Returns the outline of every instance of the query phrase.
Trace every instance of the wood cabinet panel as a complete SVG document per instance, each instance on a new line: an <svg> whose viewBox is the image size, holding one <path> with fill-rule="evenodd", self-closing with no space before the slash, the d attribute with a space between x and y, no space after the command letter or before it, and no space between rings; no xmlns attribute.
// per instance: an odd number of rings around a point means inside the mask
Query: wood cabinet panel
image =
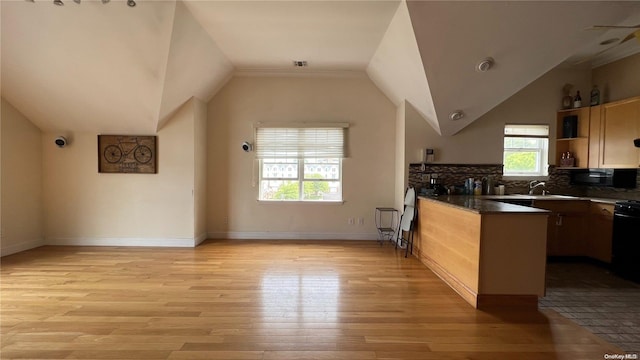
<svg viewBox="0 0 640 360"><path fill-rule="evenodd" d="M612 204L592 203L590 208L589 223L589 230L587 238L587 256L607 263L611 263L612 253L612 238L614 205Z"/></svg>
<svg viewBox="0 0 640 360"><path fill-rule="evenodd" d="M608 168L637 168L640 163L640 149L633 146L633 139L640 137L640 97L636 97L629 99L610 103L602 105L602 110L599 145L599 167Z"/></svg>
<svg viewBox="0 0 640 360"><path fill-rule="evenodd" d="M601 161L600 156L600 146L601 118L601 113L602 107L599 105L591 108L590 113L590 125L588 147L588 151L589 157L588 162L589 168L598 168Z"/></svg>
<svg viewBox="0 0 640 360"><path fill-rule="evenodd" d="M587 234L587 226L590 202L586 200L535 200L533 206L552 211L548 218L547 231L547 255L554 256L585 256L588 247L585 238Z"/></svg>

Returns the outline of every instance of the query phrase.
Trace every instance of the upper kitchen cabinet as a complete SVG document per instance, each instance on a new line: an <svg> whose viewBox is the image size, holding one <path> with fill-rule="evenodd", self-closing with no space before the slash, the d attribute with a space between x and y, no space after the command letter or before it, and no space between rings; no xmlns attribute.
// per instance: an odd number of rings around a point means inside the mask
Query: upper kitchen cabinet
<svg viewBox="0 0 640 360"><path fill-rule="evenodd" d="M556 157L555 155L556 166L560 168L566 167L587 168L589 164L589 150L590 108L588 107L573 109L557 111L556 144ZM568 151L573 159L571 164L566 164L562 162L563 157Z"/></svg>
<svg viewBox="0 0 640 360"><path fill-rule="evenodd" d="M599 120L599 132L598 167L605 168L637 168L640 164L640 149L634 146L634 139L640 138L640 96L632 98L601 105ZM594 153L590 148L590 153ZM595 134L592 132L591 137Z"/></svg>

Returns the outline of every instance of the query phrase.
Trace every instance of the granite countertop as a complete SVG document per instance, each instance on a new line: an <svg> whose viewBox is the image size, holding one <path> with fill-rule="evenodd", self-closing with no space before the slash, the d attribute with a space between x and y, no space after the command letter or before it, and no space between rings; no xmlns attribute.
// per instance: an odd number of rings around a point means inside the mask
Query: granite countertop
<svg viewBox="0 0 640 360"><path fill-rule="evenodd" d="M419 199L430 201L434 201L465 210L481 214L502 213L533 214L548 214L550 211L533 207L524 206L504 203L480 196L450 195L444 195L446 196L431 197L419 196Z"/></svg>
<svg viewBox="0 0 640 360"><path fill-rule="evenodd" d="M590 201L614 205L620 199L581 197L562 195L539 195L513 194L511 195L488 195L478 196L456 195L446 195L434 197L426 196L419 196L419 198L427 200L436 201L455 207L481 214L488 213L509 213L532 214L543 214L550 211L533 207L500 202L500 200L574 200Z"/></svg>

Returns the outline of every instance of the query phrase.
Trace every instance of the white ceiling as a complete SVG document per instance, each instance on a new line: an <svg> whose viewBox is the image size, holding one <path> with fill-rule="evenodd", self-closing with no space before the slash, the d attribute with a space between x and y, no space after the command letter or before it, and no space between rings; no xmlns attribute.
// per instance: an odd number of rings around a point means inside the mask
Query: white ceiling
<svg viewBox="0 0 640 360"><path fill-rule="evenodd" d="M551 2L527 1L494 2L486 1L365 1L237 1L192 0L183 2L142 0L132 9L119 0L104 4L97 0L85 0L79 5L70 0L62 7L54 6L50 0L12 1L2 0L1 5L1 88L3 97L45 131L83 131L103 133L154 133L175 110L192 96L208 101L235 72L341 74L365 72L394 103L409 101L438 132L448 136L455 133L555 66L579 62L602 49L598 42L614 35L624 37L629 31L594 31L584 29L595 24L640 24L640 2L581 1ZM640 43L630 41L591 60L602 62L640 50ZM474 71L475 63L486 56L495 57L496 67L486 74ZM448 118L450 112L459 109L468 115L462 120L453 123ZM309 68L292 69L292 60L308 60Z"/></svg>

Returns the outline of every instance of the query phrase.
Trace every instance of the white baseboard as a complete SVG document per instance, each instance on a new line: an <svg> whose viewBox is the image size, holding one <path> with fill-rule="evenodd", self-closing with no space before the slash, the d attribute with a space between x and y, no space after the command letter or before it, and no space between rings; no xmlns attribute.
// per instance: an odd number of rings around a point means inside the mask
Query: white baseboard
<svg viewBox="0 0 640 360"><path fill-rule="evenodd" d="M3 243L0 247L0 256L5 256L28 250L39 247L45 245L45 242L43 238L29 241L21 242L17 244L6 246L5 247ZM7 239L2 239L5 241Z"/></svg>
<svg viewBox="0 0 640 360"><path fill-rule="evenodd" d="M89 246L125 246L148 247L194 247L194 238L93 238L83 237L81 238L50 238L46 239L46 244L51 245Z"/></svg>
<svg viewBox="0 0 640 360"><path fill-rule="evenodd" d="M227 232L212 232L208 233L208 239L254 239L275 240L279 239L294 240L377 240L378 236L377 233L309 233L287 232L242 232L231 231Z"/></svg>
<svg viewBox="0 0 640 360"><path fill-rule="evenodd" d="M198 246L201 243L208 238L208 234L206 232L197 236L194 240L194 246Z"/></svg>

